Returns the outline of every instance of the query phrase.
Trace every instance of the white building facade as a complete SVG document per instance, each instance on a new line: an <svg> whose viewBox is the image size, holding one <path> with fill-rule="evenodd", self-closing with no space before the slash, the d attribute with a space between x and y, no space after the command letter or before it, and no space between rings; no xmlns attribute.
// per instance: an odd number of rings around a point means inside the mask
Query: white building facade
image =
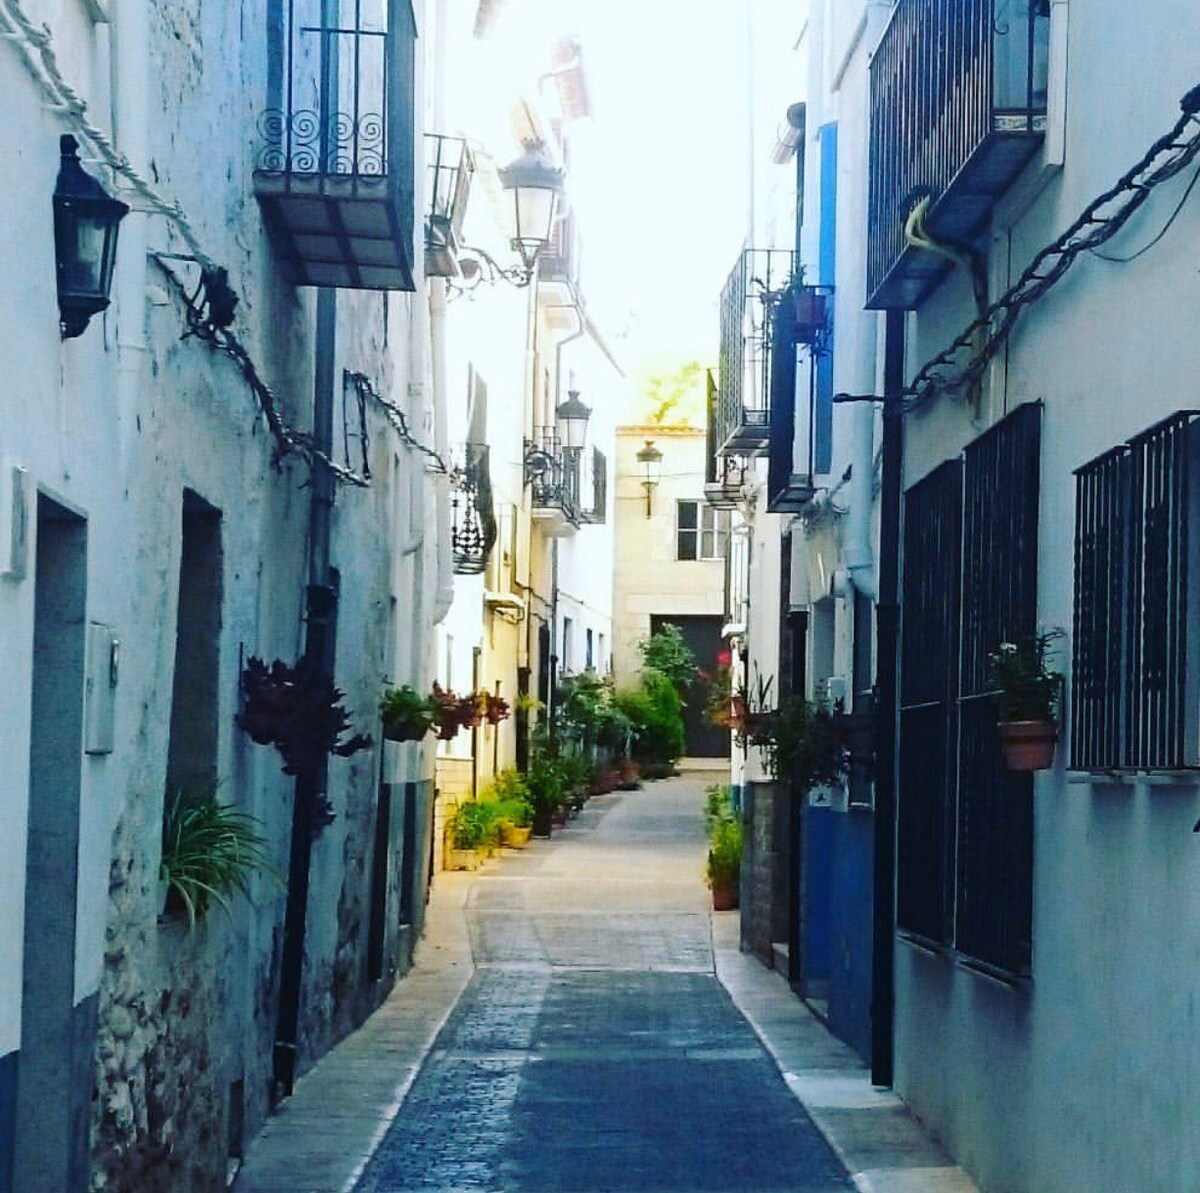
<svg viewBox="0 0 1200 1193"><path fill-rule="evenodd" d="M386 132L367 134L375 109L346 111L353 71L298 39L303 6L155 6L145 2L28 4L4 0L0 79L11 110L0 139L10 211L0 241L3 348L22 367L0 403L0 648L9 680L0 704L0 765L4 766L3 969L0 987L0 1190L222 1188L246 1141L301 1071L370 1013L409 964L423 909L433 775L429 746L382 747L376 713L384 680L429 685L434 623L449 603L448 511L421 446L440 454L431 390L428 300L422 273L424 183L419 143L424 5L362 6L354 39L388 47L387 59L361 65L361 104L390 84ZM215 904L193 931L165 905L159 870L171 803L182 796L214 798L254 818L278 880L259 870L226 916ZM248 707L243 672L250 658L310 663L340 688L350 729L373 743L294 777L234 723ZM77 243L56 237L52 209L64 133L76 138L82 170L131 208L120 224L111 305L72 338L62 335L55 284ZM362 140L338 146L336 130L353 117ZM349 229L371 204L358 239ZM380 237L378 212L395 219Z"/></svg>

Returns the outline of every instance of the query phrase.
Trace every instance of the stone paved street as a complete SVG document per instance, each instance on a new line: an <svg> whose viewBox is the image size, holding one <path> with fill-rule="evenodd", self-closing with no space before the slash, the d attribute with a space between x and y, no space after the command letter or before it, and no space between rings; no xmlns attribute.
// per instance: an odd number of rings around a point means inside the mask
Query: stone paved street
<svg viewBox="0 0 1200 1193"><path fill-rule="evenodd" d="M892 1092L873 1089L860 1058L828 1032L777 976L738 949L737 912L711 914L702 878L702 788L716 776L690 775L633 793L594 799L566 831L475 873L439 876L415 968L369 1021L318 1063L252 1146L235 1185L236 1193L399 1193L403 1190L559 1190L570 1193L628 1190L858 1190L862 1193L977 1193Z"/></svg>
<svg viewBox="0 0 1200 1193"><path fill-rule="evenodd" d="M852 1187L844 1169L715 975L710 913L703 879L702 782L682 780L592 801L558 845L538 848L473 883L466 906L476 973L420 1071L399 1114L356 1186L361 1193L464 1189L545 1190L763 1190L830 1191Z"/></svg>

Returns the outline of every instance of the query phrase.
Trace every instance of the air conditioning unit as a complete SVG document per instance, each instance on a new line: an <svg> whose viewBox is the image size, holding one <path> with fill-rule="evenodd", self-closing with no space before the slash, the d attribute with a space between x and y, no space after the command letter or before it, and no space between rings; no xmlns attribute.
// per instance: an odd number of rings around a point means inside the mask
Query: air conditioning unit
<svg viewBox="0 0 1200 1193"><path fill-rule="evenodd" d="M816 683L816 693L818 701L832 708L840 707L844 709L849 708L850 684L846 676L830 676Z"/></svg>

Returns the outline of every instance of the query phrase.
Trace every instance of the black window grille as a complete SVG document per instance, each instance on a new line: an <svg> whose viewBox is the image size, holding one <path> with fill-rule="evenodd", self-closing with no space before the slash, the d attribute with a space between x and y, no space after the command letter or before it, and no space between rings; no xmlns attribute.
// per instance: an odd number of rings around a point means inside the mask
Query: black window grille
<svg viewBox="0 0 1200 1193"><path fill-rule="evenodd" d="M986 657L1003 641L1028 641L1037 631L1036 603L1041 406L1027 403L972 443L964 452L963 567L960 680L955 943L958 950L1007 972L1027 973L1031 960L1033 775L1011 772L1003 763Z"/></svg>
<svg viewBox="0 0 1200 1193"><path fill-rule="evenodd" d="M931 941L947 944L952 938L953 888L949 880L952 865L958 653L961 571L962 500L962 461L952 459L907 491L905 504L901 722L898 852L899 886L897 912L899 926Z"/></svg>
<svg viewBox="0 0 1200 1193"><path fill-rule="evenodd" d="M1200 575L1200 536L1188 532L1200 514L1200 412L1184 410L1077 470L1071 765L1078 769L1179 770L1200 765L1196 699L1188 693L1188 661L1200 658L1199 628L1188 623L1188 593Z"/></svg>
<svg viewBox="0 0 1200 1193"><path fill-rule="evenodd" d="M906 497L898 841L898 925L1006 974L1026 974L1032 960L1032 778L1006 770L996 730L995 708L987 677L987 656L1004 640L1027 638L1036 632L1037 537L1041 407L1032 403L1019 408L967 447L961 462L952 460L909 491Z"/></svg>

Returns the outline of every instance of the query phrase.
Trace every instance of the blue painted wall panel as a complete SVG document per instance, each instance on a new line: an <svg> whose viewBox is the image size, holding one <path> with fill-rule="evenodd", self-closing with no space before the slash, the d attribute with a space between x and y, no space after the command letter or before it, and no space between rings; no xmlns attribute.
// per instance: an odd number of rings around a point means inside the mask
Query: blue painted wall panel
<svg viewBox="0 0 1200 1193"><path fill-rule="evenodd" d="M830 930L832 951L829 994L829 1023L832 1030L870 1063L870 1011L872 960L873 874L873 816L862 812L834 813L831 881L832 885Z"/></svg>
<svg viewBox="0 0 1200 1193"><path fill-rule="evenodd" d="M806 805L804 811L804 881L802 885L805 900L803 977L811 993L813 984L829 981L832 952L832 908L836 814L828 808Z"/></svg>

